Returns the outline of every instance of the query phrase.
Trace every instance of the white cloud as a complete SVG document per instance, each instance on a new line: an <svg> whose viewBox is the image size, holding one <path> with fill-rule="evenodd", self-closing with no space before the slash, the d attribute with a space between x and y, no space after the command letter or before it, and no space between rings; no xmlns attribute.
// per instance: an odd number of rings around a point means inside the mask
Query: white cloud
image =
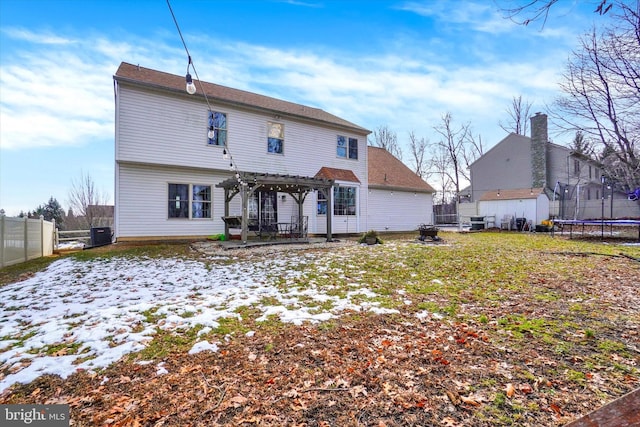
<svg viewBox="0 0 640 427"><path fill-rule="evenodd" d="M513 31L516 25L512 22L505 19L500 14L493 3L488 2L476 3L468 2L457 4L446 1L428 1L424 2L406 2L398 9L417 14L421 16L437 19L440 25L452 24L465 25L468 29L493 34L498 34Z"/></svg>
<svg viewBox="0 0 640 427"><path fill-rule="evenodd" d="M21 28L6 28L1 30L3 32L9 37L18 41L24 41L37 44L54 45L61 45L72 44L73 40L54 34L47 32L34 32Z"/></svg>
<svg viewBox="0 0 640 427"><path fill-rule="evenodd" d="M352 52L346 61L343 52L327 50L280 49L231 41L200 34L188 36L190 50L201 79L321 108L372 130L385 123L397 131L402 143L410 130L427 137L443 112L450 112L461 122L471 121L477 130L496 143L495 132L501 132L497 124L513 96L518 95L543 101L554 93L558 64L554 57L536 61L531 58L502 58L488 50L486 61L462 65L462 60L453 53L436 56L432 50L390 41L390 51L374 56ZM127 36L126 42L101 35L79 39L48 34L26 33L9 29L5 33L35 43L24 48L16 62L2 64L0 80L3 90L0 106L0 137L2 150L42 146L78 146L97 139L108 140L113 138L113 87L112 78L121 60L181 75L186 68L186 53L174 43L168 44L161 39L142 39ZM454 12L452 20L466 22L477 16L494 16L486 5ZM55 49L36 43L40 40L60 40ZM428 13L443 14L442 6L438 9Z"/></svg>

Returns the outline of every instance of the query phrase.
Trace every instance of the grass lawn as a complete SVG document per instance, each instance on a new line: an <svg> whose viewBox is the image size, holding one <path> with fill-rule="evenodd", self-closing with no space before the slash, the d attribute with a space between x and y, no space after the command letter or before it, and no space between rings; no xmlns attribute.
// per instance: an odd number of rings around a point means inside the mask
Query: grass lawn
<svg viewBox="0 0 640 427"><path fill-rule="evenodd" d="M382 237L385 244L372 246L352 244L328 248L320 246L294 250L282 247L264 252L249 249L206 254L189 244L138 246L113 245L67 256L82 264L169 259L198 262L206 272L248 263L260 268L268 261L284 265L286 270L269 270L260 280L281 291L233 308L233 315L218 318L214 329L195 324L188 328L166 329L169 319L161 299L140 316L131 330L156 329L142 350L124 355L118 362L96 370L83 369L65 378L46 374L27 384L15 384L0 394L0 403L69 403L74 426L242 426L562 426L640 386L640 247L533 234L487 232L463 234L440 232L444 242L437 244L416 242L416 234ZM29 262L0 270L0 295L12 283L38 277L52 259ZM274 307L301 308L321 319L297 325L286 321ZM80 351L78 342L65 344L38 349L44 353ZM0 336L0 352L22 343L17 336ZM215 344L210 351L190 352L196 342L204 341ZM0 381L16 368L5 363L0 353ZM199 306L180 316L196 318L207 311ZM11 307L6 301L0 303L0 315ZM92 284L108 291L110 283Z"/></svg>

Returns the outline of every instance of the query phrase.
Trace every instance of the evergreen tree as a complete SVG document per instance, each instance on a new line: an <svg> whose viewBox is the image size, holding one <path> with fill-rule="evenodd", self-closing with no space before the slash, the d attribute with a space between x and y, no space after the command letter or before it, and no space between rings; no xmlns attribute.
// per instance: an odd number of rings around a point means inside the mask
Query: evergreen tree
<svg viewBox="0 0 640 427"><path fill-rule="evenodd" d="M29 214L29 217L40 218L38 217L43 216L45 220L50 221L55 220L57 226L62 226L64 223L64 211L59 202L54 197L50 197L49 201L46 204L38 206L38 208L32 213L34 214Z"/></svg>

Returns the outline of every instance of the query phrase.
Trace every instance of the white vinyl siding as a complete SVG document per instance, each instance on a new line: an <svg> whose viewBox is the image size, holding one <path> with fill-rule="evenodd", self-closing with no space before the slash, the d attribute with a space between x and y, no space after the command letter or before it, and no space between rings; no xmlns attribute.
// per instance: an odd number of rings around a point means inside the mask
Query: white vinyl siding
<svg viewBox="0 0 640 427"><path fill-rule="evenodd" d="M115 229L116 237L205 236L224 232L224 191L214 185L231 176L230 161L223 159L223 146L207 145L208 106L197 98L138 88L119 81L117 85L116 106L116 178L115 200L116 210ZM242 109L232 105L212 104L212 110L226 113L227 125L227 144L234 163L240 171L313 177L323 167L351 170L359 180L357 202L358 217L349 219L348 224L334 224L334 233L363 231L359 224L366 222L360 217L366 215L367 192L362 190L367 184L366 133L351 133L335 126L283 118L277 120L284 125L286 146L282 155L266 155L267 123L273 120L273 114ZM212 185L212 218L193 221L179 221L168 219L168 183ZM358 160L336 158L336 134L358 139ZM309 230L310 234L326 232L326 221L323 216L318 222L315 213L315 195L309 195L303 207L305 214L309 216ZM289 195L284 201L278 196L278 215L286 219L297 212L296 204ZM241 215L240 196L235 196L230 205L230 215Z"/></svg>
<svg viewBox="0 0 640 427"><path fill-rule="evenodd" d="M432 194L419 192L405 191L392 191L385 189L369 189L368 208L369 213L368 218L367 229L371 229L382 232L387 231L415 231L420 224L433 224L433 202Z"/></svg>
<svg viewBox="0 0 640 427"><path fill-rule="evenodd" d="M224 191L215 187L215 183L220 182L223 176L195 170L187 170L175 168L119 164L115 170L119 178L118 183L116 203L116 223L117 237L184 236L203 236L221 233L224 231L224 224L220 219L224 214ZM213 201L212 206L212 218L192 220L168 218L167 205L169 195L167 186L171 183L188 183L192 182L204 185L211 185ZM235 212L240 212L239 198L237 198L234 208Z"/></svg>
<svg viewBox="0 0 640 427"><path fill-rule="evenodd" d="M176 166L209 168L229 171L229 162L222 158L223 147L206 144L208 113L206 104L189 99L175 98L158 93L135 90L121 84L118 93L118 124L116 132L116 161L121 161ZM265 156L266 151L269 115L213 104L214 111L224 111L227 116L227 140L229 151L240 170L254 172L308 176L313 176L323 167L328 167L352 170L361 182L366 182L366 134L340 133L358 140L358 160L337 158L335 154L337 130L333 127L313 126L307 123L281 119L286 135L285 146L283 155Z"/></svg>

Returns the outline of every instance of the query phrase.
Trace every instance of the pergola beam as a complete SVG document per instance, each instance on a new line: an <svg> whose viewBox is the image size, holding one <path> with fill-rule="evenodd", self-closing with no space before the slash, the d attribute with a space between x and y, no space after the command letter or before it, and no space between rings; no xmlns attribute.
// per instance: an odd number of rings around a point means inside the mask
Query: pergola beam
<svg viewBox="0 0 640 427"><path fill-rule="evenodd" d="M251 194L258 189L275 191L289 194L298 204L298 214L301 219L303 212L303 204L307 194L312 191L322 191L327 197L327 241L331 241L331 215L332 209L329 189L334 186L334 180L324 178L274 174L245 172L238 172L233 176L216 185L216 187L225 189L225 216L229 216L229 203L237 194L241 194L242 202L242 217L241 226L242 232L241 239L246 244L248 232L248 201ZM225 236L229 236L229 227L225 224Z"/></svg>

